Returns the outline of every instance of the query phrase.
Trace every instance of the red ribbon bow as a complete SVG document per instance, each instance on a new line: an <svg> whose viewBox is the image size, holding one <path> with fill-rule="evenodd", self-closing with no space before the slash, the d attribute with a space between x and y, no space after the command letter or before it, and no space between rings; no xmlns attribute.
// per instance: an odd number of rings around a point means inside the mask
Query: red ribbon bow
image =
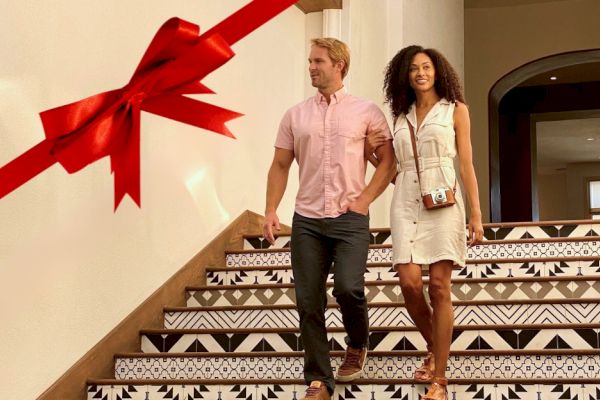
<svg viewBox="0 0 600 400"><path fill-rule="evenodd" d="M111 168L115 176L115 210L127 193L140 207L140 111L142 110L219 133L234 138L224 123L242 115L222 108L186 97L182 94L214 93L199 81L227 62L234 54L230 46L296 2L298 0L254 0L207 32L199 36L199 26L177 18L169 19L157 32L129 83L121 89L105 92L71 104L45 111L40 114L45 131L46 139L0 169L0 199L58 161L69 173L73 173L106 156L111 156Z"/></svg>

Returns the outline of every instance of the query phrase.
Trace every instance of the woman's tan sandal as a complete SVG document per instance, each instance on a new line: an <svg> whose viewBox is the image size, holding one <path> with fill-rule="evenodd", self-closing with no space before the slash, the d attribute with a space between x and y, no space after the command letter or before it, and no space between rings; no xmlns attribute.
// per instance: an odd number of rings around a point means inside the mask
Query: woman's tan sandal
<svg viewBox="0 0 600 400"><path fill-rule="evenodd" d="M441 377L433 377L432 384L428 391L425 395L420 397L421 400L448 400L448 395L447 386L448 382L447 378Z"/></svg>
<svg viewBox="0 0 600 400"><path fill-rule="evenodd" d="M424 360L422 365L415 371L414 378L417 382L422 383L428 383L432 381L434 373L435 366L434 359L434 355L432 351L428 351L426 358Z"/></svg>

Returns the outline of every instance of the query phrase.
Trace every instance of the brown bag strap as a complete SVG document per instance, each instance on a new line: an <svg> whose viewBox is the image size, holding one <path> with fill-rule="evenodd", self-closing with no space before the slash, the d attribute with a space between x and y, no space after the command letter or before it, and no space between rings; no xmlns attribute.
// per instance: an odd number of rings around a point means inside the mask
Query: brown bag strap
<svg viewBox="0 0 600 400"><path fill-rule="evenodd" d="M421 194L422 190L421 181L419 167L418 159L418 155L415 136L414 129L411 123L410 123L407 118L407 122L409 129L410 133L413 152L413 156L415 161L417 175L419 183Z"/></svg>

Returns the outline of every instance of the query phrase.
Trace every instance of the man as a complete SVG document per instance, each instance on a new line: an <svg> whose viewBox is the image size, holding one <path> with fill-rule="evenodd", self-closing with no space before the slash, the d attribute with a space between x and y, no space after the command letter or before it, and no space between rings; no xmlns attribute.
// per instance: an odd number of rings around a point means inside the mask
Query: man
<svg viewBox="0 0 600 400"><path fill-rule="evenodd" d="M317 94L288 110L282 119L276 141L274 158L268 176L265 218L263 227L264 237L273 244L274 240L273 229L279 230L280 226L276 211L285 191L290 167L295 157L299 166L299 186L292 226L291 255L301 335L305 351L304 378L309 385L304 400L329 400L335 386L330 359L325 322L326 294L326 280L332 263L334 263L334 295L340 307L348 345L344 361L338 370L336 380L343 382L349 382L360 377L366 359L368 335L367 305L364 293L364 276L370 239L368 209L370 204L386 188L395 172L395 160L390 140L375 150L380 162L369 184L365 184L366 161L364 148L367 132L382 131L391 140L391 135L383 113L375 104L346 93L342 82L348 71L350 58L348 47L341 41L331 38L313 39L309 59L309 70L312 86L318 89Z"/></svg>

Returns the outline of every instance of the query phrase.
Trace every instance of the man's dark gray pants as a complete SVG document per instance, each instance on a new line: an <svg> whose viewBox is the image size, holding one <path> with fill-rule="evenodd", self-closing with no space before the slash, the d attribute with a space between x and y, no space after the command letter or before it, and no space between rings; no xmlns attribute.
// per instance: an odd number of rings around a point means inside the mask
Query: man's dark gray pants
<svg viewBox="0 0 600 400"><path fill-rule="evenodd" d="M346 343L353 348L367 347L368 338L368 317L364 286L364 277L370 239L369 228L369 217L355 212L350 211L335 218L324 218L320 219L308 218L295 213L293 218L291 242L291 258L295 287L297 306L300 319L300 331L305 353L304 377L308 385L313 380L323 381L332 394L335 384L329 354L330 347L327 340L325 313L327 303L326 282L332 263L334 264L334 286L333 295L340 306L343 323L347 334Z"/></svg>

